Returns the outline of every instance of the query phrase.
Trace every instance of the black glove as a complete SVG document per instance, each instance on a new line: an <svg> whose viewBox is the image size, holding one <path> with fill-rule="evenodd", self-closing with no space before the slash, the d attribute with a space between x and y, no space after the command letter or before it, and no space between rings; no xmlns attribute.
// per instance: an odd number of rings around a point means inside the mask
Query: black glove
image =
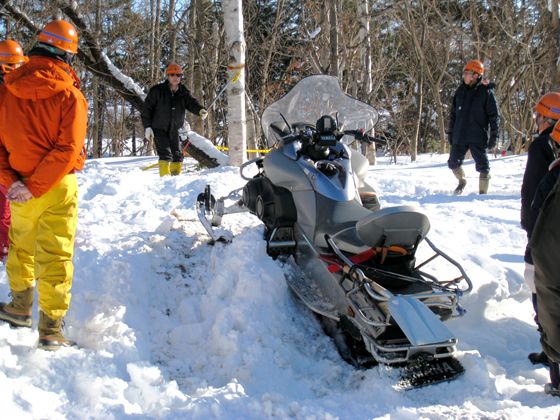
<svg viewBox="0 0 560 420"><path fill-rule="evenodd" d="M497 137L495 136L491 136L487 144L487 149L494 149L496 147L497 141Z"/></svg>
<svg viewBox="0 0 560 420"><path fill-rule="evenodd" d="M447 138L449 144L452 145L452 133L448 133Z"/></svg>

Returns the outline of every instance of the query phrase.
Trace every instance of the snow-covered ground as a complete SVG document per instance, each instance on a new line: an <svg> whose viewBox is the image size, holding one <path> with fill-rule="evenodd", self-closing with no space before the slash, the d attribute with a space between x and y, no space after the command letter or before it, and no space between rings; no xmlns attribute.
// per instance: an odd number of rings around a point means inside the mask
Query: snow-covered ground
<svg viewBox="0 0 560 420"><path fill-rule="evenodd" d="M468 184L463 197L450 194L456 183L445 163L447 156L423 155L413 165L403 158L395 165L383 160L369 171L369 180L380 192L383 206L416 203L429 216L432 227L429 237L445 252L460 261L473 281L475 290L461 300L468 314L447 324L460 340L457 356L467 371L457 380L410 391L395 389L399 371L381 366L360 372L344 363L312 314L292 298L285 283L282 266L266 255L262 224L249 214L226 217L223 227L236 233L233 243L211 246L194 210L195 197L209 183L218 196L245 184L232 166L196 172L193 162L187 162L188 174L160 179L155 169L143 171L155 158L106 159L89 161L79 177L81 197L72 304L66 320L66 334L80 343L81 349L64 349L56 353L36 350L37 331L0 326L0 418L198 418L259 419L271 417L307 419L479 419L556 419L560 410L560 399L544 395L543 386L548 380L547 369L530 365L526 354L539 349L529 292L524 284L522 256L526 239L519 225L519 193L526 157L501 157L492 160L491 192L484 197L476 194L478 180L472 161L465 162ZM9 289L4 270L0 275L0 298L7 300Z"/></svg>

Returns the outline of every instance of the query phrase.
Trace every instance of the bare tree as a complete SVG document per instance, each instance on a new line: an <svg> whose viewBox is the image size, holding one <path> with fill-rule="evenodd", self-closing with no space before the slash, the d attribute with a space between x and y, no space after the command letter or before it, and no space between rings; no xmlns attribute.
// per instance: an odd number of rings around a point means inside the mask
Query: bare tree
<svg viewBox="0 0 560 420"><path fill-rule="evenodd" d="M228 80L231 81L227 89L228 105L228 139L230 162L234 165L241 165L246 159L246 120L245 97L245 42L243 30L243 25L242 4L241 0L227 0L223 2L226 43L229 52L228 61Z"/></svg>

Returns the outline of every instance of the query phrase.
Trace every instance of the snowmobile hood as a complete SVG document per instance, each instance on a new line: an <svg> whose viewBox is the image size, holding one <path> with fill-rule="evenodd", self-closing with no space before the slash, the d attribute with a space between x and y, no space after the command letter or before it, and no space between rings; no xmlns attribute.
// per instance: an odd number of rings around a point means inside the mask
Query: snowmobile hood
<svg viewBox="0 0 560 420"><path fill-rule="evenodd" d="M19 98L29 100L42 100L74 87L79 88L79 80L70 66L62 61L42 56L32 56L27 64L11 72L5 76L5 86L13 95Z"/></svg>

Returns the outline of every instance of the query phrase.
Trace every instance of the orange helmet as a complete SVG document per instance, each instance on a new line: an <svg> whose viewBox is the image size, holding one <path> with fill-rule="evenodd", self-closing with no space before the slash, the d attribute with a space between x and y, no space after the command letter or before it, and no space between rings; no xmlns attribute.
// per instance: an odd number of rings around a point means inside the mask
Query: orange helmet
<svg viewBox="0 0 560 420"><path fill-rule="evenodd" d="M5 40L0 42L0 63L5 64L22 64L28 61L28 58L24 54L22 47L16 41L12 40Z"/></svg>
<svg viewBox="0 0 560 420"><path fill-rule="evenodd" d="M550 138L555 141L555 142L560 144L560 121L555 124L553 129L550 135Z"/></svg>
<svg viewBox="0 0 560 420"><path fill-rule="evenodd" d="M548 92L541 97L535 106L534 111L542 115L547 118L555 120L560 120L560 93L556 92Z"/></svg>
<svg viewBox="0 0 560 420"><path fill-rule="evenodd" d="M166 75L174 74L178 74L182 75L183 73L182 67L175 63L171 63L167 66L166 71Z"/></svg>
<svg viewBox="0 0 560 420"><path fill-rule="evenodd" d="M55 20L46 24L45 26L38 36L38 41L55 47L72 54L77 54L78 50L78 35L75 27L71 24L63 20Z"/></svg>
<svg viewBox="0 0 560 420"><path fill-rule="evenodd" d="M484 66L482 62L478 60L472 60L468 62L467 62L465 66L463 71L471 71L478 74L483 75L484 71Z"/></svg>

